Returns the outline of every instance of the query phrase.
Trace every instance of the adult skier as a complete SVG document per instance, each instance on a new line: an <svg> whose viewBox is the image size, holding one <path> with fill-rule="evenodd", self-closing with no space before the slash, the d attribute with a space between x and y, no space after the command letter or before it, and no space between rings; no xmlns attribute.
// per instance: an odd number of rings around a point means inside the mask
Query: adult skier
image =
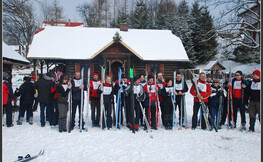
<svg viewBox="0 0 263 162"><path fill-rule="evenodd" d="M98 90L100 83L101 85L99 78L98 80L99 74L97 73L93 73L93 80L90 81L90 95L89 102L91 105L91 113L92 127L100 127L99 123L100 119L100 94L98 94L97 90Z"/></svg>
<svg viewBox="0 0 263 162"><path fill-rule="evenodd" d="M167 129L172 129L173 123L173 106L174 102L173 99L173 95L175 95L173 89L173 80L169 78L168 78L164 81L167 83L163 88L161 91L161 93L164 103L162 110L162 118L163 124L166 130Z"/></svg>
<svg viewBox="0 0 263 162"><path fill-rule="evenodd" d="M236 128L237 115L238 109L240 110L241 118L241 129L239 130L243 131L246 130L246 123L245 110L245 106L247 103L245 102L247 98L247 92L248 82L244 79L242 77L242 71L236 71L235 76L235 77L232 81L232 83L228 83L228 86L232 86L233 106L233 110L234 120L233 118L234 124L234 128Z"/></svg>
<svg viewBox="0 0 263 162"><path fill-rule="evenodd" d="M58 102L58 108L59 116L58 118L59 132L67 132L66 124L67 120L68 104L68 95L72 87L71 83L68 83L68 76L67 76L63 74L63 75L60 76L60 82L57 86Z"/></svg>
<svg viewBox="0 0 263 162"><path fill-rule="evenodd" d="M143 88L147 95L146 96L146 103L145 107L146 111L146 115L149 123L150 123L151 128L157 130L156 113L156 105L157 99L156 92L160 93L160 87L156 84L154 83L154 79L152 75L149 75L148 78L148 82ZM146 130L146 127L145 128Z"/></svg>
<svg viewBox="0 0 263 162"><path fill-rule="evenodd" d="M250 132L254 132L255 128L256 116L257 113L260 121L260 93L261 87L260 76L260 72L259 70L255 70L252 74L253 79L250 83L248 87L249 105L249 109L248 107L249 113L250 123L249 130Z"/></svg>
<svg viewBox="0 0 263 162"><path fill-rule="evenodd" d="M183 83L182 80L182 74L178 72L176 74L176 79L175 86L176 90L175 92L176 98L175 109L178 105L179 109L179 114L183 113L182 114L182 126L184 126L184 112L183 105L181 105L182 96L185 96L185 94L188 90L188 87L185 81ZM181 115L179 115L179 121L181 121Z"/></svg>
<svg viewBox="0 0 263 162"><path fill-rule="evenodd" d="M6 125L7 127L11 127L13 126L12 121L12 101L16 103L16 97L14 96L12 87L9 81L10 80L9 75L7 72L3 72L3 93L2 91L3 97L3 109L5 109L6 113Z"/></svg>
<svg viewBox="0 0 263 162"><path fill-rule="evenodd" d="M128 114L135 113L135 130L138 131L139 129L139 120L144 120L142 119L141 119L141 115L142 111L141 113L140 103L138 103L144 101L145 93L143 89L143 87L140 83L140 78L137 76L136 75L133 79L134 84L133 89L134 92L133 93L135 99L134 102L134 112L131 112L132 110L130 109L130 113ZM132 89L130 88L128 92L128 105L131 105L131 101ZM132 131L132 125L131 123L130 128Z"/></svg>
<svg viewBox="0 0 263 162"><path fill-rule="evenodd" d="M80 78L85 76L81 76L80 72L78 71L76 71L74 75L74 77L71 81L72 87L72 114L71 129L69 130L73 130L75 126L75 119L76 109L78 105L79 119L79 125L80 127L81 114L83 117L83 112L81 112L81 101L85 100L84 99L84 93L83 96L82 100L81 98L81 89L87 90L86 89L86 83L82 84L82 79ZM82 128L80 129L84 129L84 121L82 116Z"/></svg>
<svg viewBox="0 0 263 162"><path fill-rule="evenodd" d="M103 102L105 111L101 113L107 113L104 115L102 115L102 129L105 129L107 126L107 129L111 129L112 127L112 107L114 103L113 91L113 87L112 83L111 76L107 75L104 83L103 84L103 90L98 89L98 94L101 94L103 91ZM106 116L106 127L104 119L105 120L104 116Z"/></svg>
<svg viewBox="0 0 263 162"><path fill-rule="evenodd" d="M193 130L196 129L197 125L197 118L199 109L201 105L199 100L203 100L207 107L208 102L208 98L211 93L211 89L209 84L207 83L206 82L205 77L205 73L201 72L199 75L199 79L197 81L197 88L199 88L200 95L198 95L193 85L192 86L190 90L190 92L194 97L193 113L192 120L192 128ZM202 129L206 129L206 126L205 121L206 120L201 120L201 127ZM203 117L201 118L203 119Z"/></svg>

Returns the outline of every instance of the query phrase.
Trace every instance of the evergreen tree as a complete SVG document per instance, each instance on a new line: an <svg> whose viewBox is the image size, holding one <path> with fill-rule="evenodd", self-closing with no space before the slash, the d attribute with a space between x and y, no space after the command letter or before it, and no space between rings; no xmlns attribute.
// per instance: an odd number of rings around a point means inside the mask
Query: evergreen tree
<svg viewBox="0 0 263 162"><path fill-rule="evenodd" d="M201 57L202 53L202 36L201 32L202 30L201 9L198 2L196 1L195 1L192 6L191 13L190 12L189 22L191 22L189 26L192 31L192 36L193 48L195 52L196 56L197 62L199 62L199 58Z"/></svg>
<svg viewBox="0 0 263 162"><path fill-rule="evenodd" d="M136 7L134 13L134 14L135 15L131 16L131 20L133 23L132 29L133 28L140 29L144 29L148 28L149 24L147 11L146 4L142 1L144 0L140 0L140 1L136 3Z"/></svg>
<svg viewBox="0 0 263 162"><path fill-rule="evenodd" d="M213 23L213 20L211 16L209 10L208 12L207 7L204 7L202 11L201 19L202 27L202 32L201 30L202 38L202 52L201 50L202 55L199 59L200 62L203 62L211 60L217 53L217 48L218 44L216 40L217 36Z"/></svg>

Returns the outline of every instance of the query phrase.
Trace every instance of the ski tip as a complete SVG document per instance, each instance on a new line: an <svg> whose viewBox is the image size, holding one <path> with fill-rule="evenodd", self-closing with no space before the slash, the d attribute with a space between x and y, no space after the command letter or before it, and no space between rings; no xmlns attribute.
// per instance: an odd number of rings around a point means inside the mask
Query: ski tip
<svg viewBox="0 0 263 162"><path fill-rule="evenodd" d="M180 128L178 128L178 130L183 130Z"/></svg>

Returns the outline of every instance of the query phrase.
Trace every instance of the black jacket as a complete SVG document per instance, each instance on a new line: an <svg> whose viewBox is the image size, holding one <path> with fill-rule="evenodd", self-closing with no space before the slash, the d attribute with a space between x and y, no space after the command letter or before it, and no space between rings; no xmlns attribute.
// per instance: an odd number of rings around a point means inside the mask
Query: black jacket
<svg viewBox="0 0 263 162"><path fill-rule="evenodd" d="M34 98L35 90L33 83L31 81L27 81L20 86L18 94L21 95L20 101L25 102L33 102Z"/></svg>
<svg viewBox="0 0 263 162"><path fill-rule="evenodd" d="M66 104L68 100L68 95L70 91L70 90L66 85L66 89L62 86L65 84L59 83L57 86L58 101L58 103L62 103Z"/></svg>
<svg viewBox="0 0 263 162"><path fill-rule="evenodd" d="M38 101L41 102L48 104L50 104L52 101L51 87L52 87L54 83L53 82L51 78L47 76L44 76L44 77L40 79L35 83L35 87L38 91Z"/></svg>

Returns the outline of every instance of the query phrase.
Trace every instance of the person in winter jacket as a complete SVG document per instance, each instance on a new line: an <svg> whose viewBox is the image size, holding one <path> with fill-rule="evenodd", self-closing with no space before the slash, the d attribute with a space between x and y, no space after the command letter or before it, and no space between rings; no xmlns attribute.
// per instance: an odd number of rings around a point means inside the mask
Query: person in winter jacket
<svg viewBox="0 0 263 162"><path fill-rule="evenodd" d="M149 75L148 78L148 84L144 85L144 90L146 93L146 98L145 102L146 110L146 115L149 123L152 129L158 130L157 129L156 110L157 94L158 96L160 92L161 94L160 87L156 84L154 83L154 79L152 75ZM158 94L155 93L157 92ZM146 130L146 127L145 128Z"/></svg>
<svg viewBox="0 0 263 162"><path fill-rule="evenodd" d="M103 89L101 92L101 89L98 89L99 92L100 90L99 94L103 93L103 98L104 110L106 110L102 112L102 129L105 129L107 126L107 129L111 129L112 127L112 112L114 105L113 90L113 86L111 82L111 76L107 75L103 84ZM105 123L105 115L106 117L106 126Z"/></svg>
<svg viewBox="0 0 263 162"><path fill-rule="evenodd" d="M237 115L238 109L240 110L241 118L241 125L242 125L240 130L242 131L246 130L246 125L245 110L245 106L247 103L245 102L247 98L247 92L248 82L244 79L242 77L242 73L241 71L237 71L235 74L235 78L232 81L232 83L229 83L228 86L232 86L233 105L234 123L234 128L236 128Z"/></svg>
<svg viewBox="0 0 263 162"><path fill-rule="evenodd" d="M175 95L173 89L173 83L172 79L168 78L164 81L167 83L163 88L161 91L161 94L163 99L164 107L162 109L162 118L163 124L165 127L165 129L172 129L173 123L173 104L174 106L173 96Z"/></svg>
<svg viewBox="0 0 263 162"><path fill-rule="evenodd" d="M37 89L38 93L38 100L40 104L40 117L41 127L44 127L45 125L46 120L45 119L45 108L49 118L50 119L52 119L53 115L52 110L52 99L53 97L51 93L51 88L53 85L52 78L51 80L52 75L49 71L48 73L38 80L35 84L35 88ZM53 120L49 120L50 126L52 125L52 121Z"/></svg>
<svg viewBox="0 0 263 162"><path fill-rule="evenodd" d="M90 95L89 102L91 105L91 113L92 127L100 127L99 123L100 119L100 94L98 92L99 85L101 84L99 79L97 78L99 77L98 73L94 73L93 76L93 80L90 81Z"/></svg>
<svg viewBox="0 0 263 162"><path fill-rule="evenodd" d="M18 91L16 91L17 94L21 96L20 99L21 104L20 108L19 121L18 120L17 125L22 125L23 120L25 113L26 110L29 118L29 124L32 125L33 123L33 113L32 109L34 97L35 91L33 84L30 77L24 77L25 82L21 85Z"/></svg>
<svg viewBox="0 0 263 162"><path fill-rule="evenodd" d="M220 127L225 124L227 118L227 124L231 127L232 127L231 122L232 119L231 110L227 110L229 109L228 104L228 88L229 78L229 74L226 74L225 81L223 84L223 87L226 93L226 96L224 96L223 103L223 109L221 118Z"/></svg>
<svg viewBox="0 0 263 162"><path fill-rule="evenodd" d="M159 72L157 75L157 78L156 83L160 88L160 93L161 91L166 84L165 80L164 79L163 74ZM158 100L159 98L158 102L160 103L160 108L162 112L164 108L165 107L163 98L161 94L159 95L158 96ZM163 114L162 113L161 118L163 118Z"/></svg>
<svg viewBox="0 0 263 162"><path fill-rule="evenodd" d="M53 83L52 88L51 86L52 101L52 105L51 103L52 108L51 110L53 114L52 119L49 120L52 120L52 126L53 128L56 124L57 126L59 114L58 105L58 96L56 87L57 87L56 77L55 74L52 74L51 78Z"/></svg>
<svg viewBox="0 0 263 162"><path fill-rule="evenodd" d="M71 81L72 87L72 120L71 124L70 129L73 130L75 126L75 119L76 109L78 105L79 119L79 127L80 125L81 114L83 117L83 112L81 112L81 101L85 102L84 101L84 91L83 93L83 97L81 100L81 89L87 90L85 84L86 86L86 82L82 83L80 71L76 71L74 75L74 77ZM84 129L84 119L82 116L82 128L80 129ZM83 75L82 77L84 77Z"/></svg>
<svg viewBox="0 0 263 162"><path fill-rule="evenodd" d="M208 98L211 93L211 89L209 84L205 82L205 72L204 74L203 72L199 74L199 79L197 81L197 87L199 90L200 94L197 94L197 93L193 85L192 86L190 90L190 92L194 97L193 115L192 118L192 129L196 129L197 125L197 118L199 109L201 105L200 103L200 99L201 101L202 99L207 106L208 100ZM205 121L206 120L201 120L201 127L202 129L206 129L206 126ZM203 119L203 115L202 118Z"/></svg>
<svg viewBox="0 0 263 162"><path fill-rule="evenodd" d="M3 108L5 109L6 113L6 125L7 127L11 127L13 126L12 121L12 101L16 103L16 97L14 96L12 87L9 81L9 74L7 72L3 72L3 93L2 91L3 95Z"/></svg>
<svg viewBox="0 0 263 162"><path fill-rule="evenodd" d="M130 82L127 78L126 80L126 76L127 75L123 74L121 76L121 82L119 87L119 81L117 80L116 79L113 92L116 96L117 99L118 95L118 91L120 88L121 98L121 104L122 108L121 109L121 113L118 113L118 115L121 115L121 125L123 125L123 108L124 110L126 120L126 124L129 129L130 125L129 127L130 123L130 119L129 121L130 116L129 107L131 105L128 105L128 99L127 94L128 96L128 91L130 83ZM119 119L119 116L118 117Z"/></svg>
<svg viewBox="0 0 263 162"><path fill-rule="evenodd" d="M134 84L133 87L133 91L132 93L132 88L129 88L128 95L128 105L131 105L132 101L131 100L131 96L134 95L134 112L130 109L129 108L130 112L129 114L135 114L135 130L138 131L139 129L139 124L140 120L143 120L143 118L141 118L142 113L140 105L140 102L144 101L145 97L145 93L143 89L143 87L140 83L140 78L137 76L136 75L133 79ZM131 122L130 126L130 130L131 128L131 131L133 126ZM142 121L141 122L142 124Z"/></svg>
<svg viewBox="0 0 263 162"><path fill-rule="evenodd" d="M220 96L222 95L226 96L226 93L224 89L223 88L223 92L220 85L219 84L219 80L215 79L214 78L213 83L211 87L210 101L209 103L210 107L210 111L209 111L214 123L217 124L216 122L217 120L217 116L218 118L217 114L219 109ZM220 111L219 113L221 113Z"/></svg>
<svg viewBox="0 0 263 162"><path fill-rule="evenodd" d="M249 105L248 109L249 111L249 116L250 120L249 125L250 123L249 130L250 132L254 132L255 130L256 114L258 114L259 122L260 120L260 103L261 85L260 76L260 72L259 70L255 70L252 74L253 79L250 83L248 87Z"/></svg>
<svg viewBox="0 0 263 162"><path fill-rule="evenodd" d="M68 107L68 95L70 91L71 87L72 89L72 84L70 83L68 83L68 76L67 76L63 74L60 77L61 82L57 85L57 89L58 99L57 97L58 105L58 111L59 115L58 118L59 132L65 132L67 131L66 126L67 117Z"/></svg>
<svg viewBox="0 0 263 162"><path fill-rule="evenodd" d="M176 79L175 86L176 92L175 90L176 99L175 108L179 107L179 114L180 114L182 110L182 123L183 127L184 125L184 111L183 106L185 106L180 104L182 103L184 104L182 100L183 99L182 97L186 95L184 94L188 91L188 87L184 79L184 82L182 82L182 74L180 73L176 73ZM181 115L179 116L179 121L181 121Z"/></svg>

